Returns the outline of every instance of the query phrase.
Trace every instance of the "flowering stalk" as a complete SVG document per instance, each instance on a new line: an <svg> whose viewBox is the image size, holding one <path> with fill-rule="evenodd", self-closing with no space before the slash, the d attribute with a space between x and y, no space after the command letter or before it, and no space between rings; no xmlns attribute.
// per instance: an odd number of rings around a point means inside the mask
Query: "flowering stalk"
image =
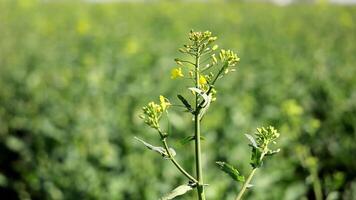
<svg viewBox="0 0 356 200"><path fill-rule="evenodd" d="M202 155L201 142L201 121L209 108L211 103L215 102L217 93L215 85L217 81L229 73L235 71L234 67L239 61L237 54L230 50L221 49L219 53L215 53L219 46L213 44L217 38L210 31L200 32L191 31L189 34L189 44L184 45L179 51L191 57L193 59L182 59L176 58L175 61L178 66L171 71L171 79L178 79L188 76L188 79L193 81L193 86L188 88L194 96L193 106L185 97L180 94L176 95L183 105L181 105L185 110L193 116L194 126L194 136L188 136L188 141L194 141L195 151L195 160L196 178L187 172L175 159L176 152L173 148L169 147L167 141L169 134L161 128L160 121L171 105L170 101L163 96L160 96L159 103L151 102L146 106L143 107L143 113L141 117L147 125L157 131L164 147L154 146L138 138L135 138L147 147L147 148L156 152L166 159L170 160L178 170L188 179L188 183L179 186L160 199L164 200L172 199L191 190L196 189L199 200L206 200L203 177ZM273 142L279 135L273 127L269 127L266 129L262 128L258 129L257 142L250 135L249 138L253 145L251 163L253 169L246 181L242 175L232 166L224 162L217 162L221 169L232 177L236 181L244 182L244 185L239 195L239 200L248 186L257 168L262 164L262 160L265 155L271 154L276 152L268 149L268 143Z"/></svg>
<svg viewBox="0 0 356 200"><path fill-rule="evenodd" d="M257 129L256 137L256 141L251 135L246 135L246 137L250 140L251 144L250 145L252 148L251 165L253 169L252 170L243 185L235 200L241 200L243 195L248 187L252 186L251 185L250 183L254 175L258 168L262 166L264 157L267 155L272 155L277 153L280 151L279 149L275 150L270 150L269 148L269 144L272 143L276 143L275 141L279 136L280 135L274 127L270 126L266 128L262 127Z"/></svg>

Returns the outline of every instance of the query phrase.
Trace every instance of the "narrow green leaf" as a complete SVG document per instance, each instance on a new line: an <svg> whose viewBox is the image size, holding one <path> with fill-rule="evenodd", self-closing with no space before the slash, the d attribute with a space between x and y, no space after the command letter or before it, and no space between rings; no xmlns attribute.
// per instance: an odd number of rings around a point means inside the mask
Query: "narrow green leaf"
<svg viewBox="0 0 356 200"><path fill-rule="evenodd" d="M263 163L261 159L260 160L261 156L262 153L260 149L253 146L252 147L252 152L251 159L251 163L250 163L253 168L257 168L261 167Z"/></svg>
<svg viewBox="0 0 356 200"><path fill-rule="evenodd" d="M183 145L184 145L190 142L190 141L194 141L195 137L193 134L192 136L188 136L184 138L179 142ZM201 141L202 140L205 140L205 137L204 136L200 136Z"/></svg>
<svg viewBox="0 0 356 200"><path fill-rule="evenodd" d="M189 112L191 112L191 113L195 111L193 110L191 105L189 103L182 95L178 94L177 96L180 101L182 102Z"/></svg>
<svg viewBox="0 0 356 200"><path fill-rule="evenodd" d="M165 148L159 146L155 146L148 143L137 137L134 137L134 139L135 139L142 143L143 144L149 149L158 153L165 158L169 158L167 151L166 152ZM169 148L169 150L172 156L175 156L176 154L175 150L173 148Z"/></svg>
<svg viewBox="0 0 356 200"><path fill-rule="evenodd" d="M161 200L170 200L176 197L184 194L189 191L193 189L190 185L188 185L184 184L186 185L181 185L176 188L172 191L170 192L160 199Z"/></svg>
<svg viewBox="0 0 356 200"><path fill-rule="evenodd" d="M189 142L194 140L195 136L188 136L184 138L179 142L183 145L184 145L188 143L189 143Z"/></svg>
<svg viewBox="0 0 356 200"><path fill-rule="evenodd" d="M276 154L281 151L279 150L281 149L276 149L278 150L269 150L266 155L267 156L271 156Z"/></svg>
<svg viewBox="0 0 356 200"><path fill-rule="evenodd" d="M252 138L254 137L248 134L245 134L245 135L250 141L252 146L256 148L258 148L257 145L257 144L254 138Z"/></svg>
<svg viewBox="0 0 356 200"><path fill-rule="evenodd" d="M240 182L244 182L245 180L244 176L240 175L239 171L236 169L231 165L227 163L219 161L217 161L216 164L218 165L220 169L226 173L234 180Z"/></svg>

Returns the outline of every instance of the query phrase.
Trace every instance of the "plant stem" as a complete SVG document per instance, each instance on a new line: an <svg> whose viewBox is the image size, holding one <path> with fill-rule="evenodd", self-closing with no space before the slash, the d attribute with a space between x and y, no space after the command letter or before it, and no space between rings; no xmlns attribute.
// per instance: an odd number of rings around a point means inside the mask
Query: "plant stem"
<svg viewBox="0 0 356 200"><path fill-rule="evenodd" d="M162 141L165 149L169 157L169 158L172 162L183 175L184 175L189 179L195 183L198 183L198 181L187 172L186 172L182 166L180 166L180 165L171 154L171 151L170 153L169 148L165 137Z"/></svg>
<svg viewBox="0 0 356 200"><path fill-rule="evenodd" d="M247 179L244 183L243 186L235 200L241 200L242 197L249 184L251 180L254 175L255 171L256 173L257 168L254 168L249 175Z"/></svg>
<svg viewBox="0 0 356 200"><path fill-rule="evenodd" d="M246 181L244 182L243 186L235 200L241 200L242 197L247 188L251 181L253 176L254 176L255 173L258 168L256 166L251 172L248 177ZM263 152L260 157L259 160L262 161L266 153L267 149L267 145L266 145L263 150Z"/></svg>
<svg viewBox="0 0 356 200"><path fill-rule="evenodd" d="M320 179L319 179L317 170L315 169L316 170L312 170L312 178L314 194L315 194L315 199L317 200L321 200L323 199L323 195L321 186Z"/></svg>
<svg viewBox="0 0 356 200"><path fill-rule="evenodd" d="M200 132L200 121L199 117L200 113L199 102L199 97L197 93L195 95L196 99L195 100L195 111L194 115L195 129L195 148L196 168L196 172L198 181L197 188L197 189L199 200L205 200L205 195L203 183L203 178L201 160L201 153ZM195 67L196 65L195 74L195 80L196 88L200 88L199 80L200 76L199 71L200 61L200 57L199 53L196 54Z"/></svg>

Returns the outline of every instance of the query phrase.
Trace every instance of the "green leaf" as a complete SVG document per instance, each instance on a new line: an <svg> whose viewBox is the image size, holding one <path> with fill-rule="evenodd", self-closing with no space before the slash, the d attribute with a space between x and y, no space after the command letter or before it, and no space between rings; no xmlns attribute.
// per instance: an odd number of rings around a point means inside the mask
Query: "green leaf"
<svg viewBox="0 0 356 200"><path fill-rule="evenodd" d="M257 168L261 167L263 163L261 159L260 160L262 153L260 149L253 146L252 147L252 152L251 159L251 163L250 163L253 168Z"/></svg>
<svg viewBox="0 0 356 200"><path fill-rule="evenodd" d="M248 134L245 134L245 135L250 141L252 146L256 148L258 148L257 145L257 144L254 138L252 138L254 137Z"/></svg>
<svg viewBox="0 0 356 200"><path fill-rule="evenodd" d="M210 103L211 97L209 99L209 96L202 90L198 88L193 87L189 87L191 88L187 88L193 92L195 92L201 96L204 100L205 104L204 102L204 105L201 106L204 107L209 103Z"/></svg>
<svg viewBox="0 0 356 200"><path fill-rule="evenodd" d="M266 155L267 156L271 156L276 154L281 151L279 150L281 149L276 149L278 150L269 150Z"/></svg>
<svg viewBox="0 0 356 200"><path fill-rule="evenodd" d="M193 189L192 186L185 184L186 185L181 185L176 188L172 191L170 192L160 199L161 200L169 200L181 195L182 195L189 191Z"/></svg>
<svg viewBox="0 0 356 200"><path fill-rule="evenodd" d="M184 145L190 142L190 141L194 141L195 137L194 135L190 135L192 136L188 136L184 138L179 142L183 145ZM201 140L205 140L205 137L204 136L200 136L200 138Z"/></svg>
<svg viewBox="0 0 356 200"><path fill-rule="evenodd" d="M134 139L135 139L142 143L143 144L149 149L158 153L162 156L167 159L169 158L169 156L166 150L165 149L165 148L159 146L155 146L148 143L137 137L134 137ZM175 156L176 154L175 150L173 148L169 148L169 150L172 156Z"/></svg>
<svg viewBox="0 0 356 200"><path fill-rule="evenodd" d="M220 169L226 173L234 180L240 182L244 182L245 180L244 176L240 175L240 174L237 169L236 169L231 165L227 163L219 161L216 162L216 163L219 167Z"/></svg>
<svg viewBox="0 0 356 200"><path fill-rule="evenodd" d="M189 112L193 113L194 111L192 108L192 107L189 103L182 95L178 94L177 96L181 102L182 102Z"/></svg>

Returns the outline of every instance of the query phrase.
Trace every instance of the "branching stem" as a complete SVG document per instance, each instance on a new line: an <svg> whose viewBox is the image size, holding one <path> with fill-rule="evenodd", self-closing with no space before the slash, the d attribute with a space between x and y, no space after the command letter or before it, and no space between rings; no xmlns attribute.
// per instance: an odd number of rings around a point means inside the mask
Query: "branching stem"
<svg viewBox="0 0 356 200"><path fill-rule="evenodd" d="M235 200L241 200L241 199L243 195L250 183L257 169L258 168L254 168L249 175L247 179L244 183L243 186Z"/></svg>
<svg viewBox="0 0 356 200"><path fill-rule="evenodd" d="M251 180L255 173L258 168L256 166L251 172L248 177L246 181L244 182L243 186L235 200L241 200L243 195L250 184ZM262 155L261 153L260 161L262 161L266 153L267 148L266 150L267 145L264 149Z"/></svg>
<svg viewBox="0 0 356 200"><path fill-rule="evenodd" d="M162 142L167 153L169 157L169 158L172 162L183 175L184 175L189 179L195 183L198 183L198 181L185 170L184 169L175 159L172 155L170 151L169 152L169 148L165 137L163 140L162 138Z"/></svg>

